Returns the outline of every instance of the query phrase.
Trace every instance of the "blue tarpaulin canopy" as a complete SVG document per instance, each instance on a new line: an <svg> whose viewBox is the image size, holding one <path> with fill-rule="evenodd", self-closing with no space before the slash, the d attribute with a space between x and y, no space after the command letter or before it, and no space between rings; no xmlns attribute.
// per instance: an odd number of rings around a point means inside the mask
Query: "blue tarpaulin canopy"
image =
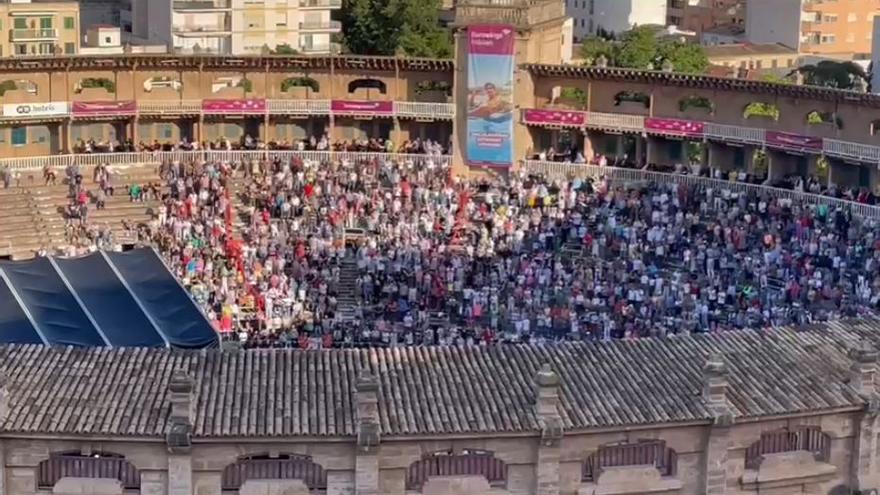
<svg viewBox="0 0 880 495"><path fill-rule="evenodd" d="M50 345L201 348L218 345L218 337L210 323L196 304L168 270L155 250L147 247L123 253L98 252L79 258L63 258L45 257L23 262L0 262L0 343L42 343Z"/></svg>

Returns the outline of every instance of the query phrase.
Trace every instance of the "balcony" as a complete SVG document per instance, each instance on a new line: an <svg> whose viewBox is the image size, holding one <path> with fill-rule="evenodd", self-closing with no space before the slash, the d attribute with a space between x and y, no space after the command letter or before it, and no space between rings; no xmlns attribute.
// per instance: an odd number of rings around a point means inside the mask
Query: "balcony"
<svg viewBox="0 0 880 495"><path fill-rule="evenodd" d="M152 101L146 100L138 102L138 111L140 115L170 115L193 114L199 114L202 110L202 104L201 100L184 100Z"/></svg>
<svg viewBox="0 0 880 495"><path fill-rule="evenodd" d="M58 31L55 29L14 29L10 31L10 41L28 41L51 40L58 40Z"/></svg>
<svg viewBox="0 0 880 495"><path fill-rule="evenodd" d="M216 25L180 26L172 26L172 32L175 36L186 37L191 37L224 36L230 35L232 32L231 26L227 25L218 24Z"/></svg>
<svg viewBox="0 0 880 495"><path fill-rule="evenodd" d="M301 22L299 25L299 31L304 32L331 32L336 33L341 32L341 22L332 20L327 21L323 21Z"/></svg>
<svg viewBox="0 0 880 495"><path fill-rule="evenodd" d="M299 51L306 54L338 54L341 50L341 45L338 43L329 43L325 44L316 44L309 46L301 46Z"/></svg>
<svg viewBox="0 0 880 495"><path fill-rule="evenodd" d="M327 10L328 9L337 9L341 8L342 4L342 0L299 0L299 7L302 9Z"/></svg>
<svg viewBox="0 0 880 495"><path fill-rule="evenodd" d="M175 11L188 12L197 12L201 11L206 12L221 10L231 10L231 0L177 0L173 2L173 8Z"/></svg>
<svg viewBox="0 0 880 495"><path fill-rule="evenodd" d="M565 4L557 0L458 0L455 7L455 24L459 26L484 23L499 24L509 24L519 27L529 27L549 21L565 17Z"/></svg>

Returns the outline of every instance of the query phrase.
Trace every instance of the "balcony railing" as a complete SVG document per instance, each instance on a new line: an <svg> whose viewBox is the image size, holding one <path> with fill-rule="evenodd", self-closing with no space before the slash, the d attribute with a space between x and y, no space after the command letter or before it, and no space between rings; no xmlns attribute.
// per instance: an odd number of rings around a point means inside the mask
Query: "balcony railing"
<svg viewBox="0 0 880 495"><path fill-rule="evenodd" d="M461 25L479 23L491 23L510 24L520 27L524 27L563 17L565 13L565 3L554 0L459 0L455 6L455 23Z"/></svg>
<svg viewBox="0 0 880 495"><path fill-rule="evenodd" d="M300 51L307 54L335 54L341 52L341 45L338 43L329 43L325 44L321 44L306 46L301 46Z"/></svg>
<svg viewBox="0 0 880 495"><path fill-rule="evenodd" d="M330 112L330 100L267 100L267 107L270 114L305 115L328 115Z"/></svg>
<svg viewBox="0 0 880 495"><path fill-rule="evenodd" d="M173 9L176 11L200 11L223 10L231 9L231 0L175 0L173 4Z"/></svg>
<svg viewBox="0 0 880 495"><path fill-rule="evenodd" d="M396 116L406 118L438 120L450 120L454 118L455 112L455 108L454 104L446 103L407 102L406 102L394 102L394 112Z"/></svg>
<svg viewBox="0 0 880 495"><path fill-rule="evenodd" d="M300 8L309 9L336 9L341 8L342 4L342 0L299 0L299 4Z"/></svg>
<svg viewBox="0 0 880 495"><path fill-rule="evenodd" d="M53 29L14 29L10 31L10 41L42 40L53 40L58 39L58 33L57 29Z"/></svg>
<svg viewBox="0 0 880 495"><path fill-rule="evenodd" d="M645 118L642 116L622 114L600 113L592 112L587 115L587 126L594 128L605 129L611 129L623 131L640 132L644 131L645 127Z"/></svg>
<svg viewBox="0 0 880 495"><path fill-rule="evenodd" d="M138 102L138 113L141 115L168 115L191 114L197 114L201 112L202 108L202 104L200 100L181 100L159 101L151 101L147 100Z"/></svg>
<svg viewBox="0 0 880 495"><path fill-rule="evenodd" d="M341 22L333 20L329 20L331 21L303 22L299 24L299 31L329 31L338 32L342 29Z"/></svg>
<svg viewBox="0 0 880 495"><path fill-rule="evenodd" d="M764 129L725 125L710 123L704 123L704 132L707 138L750 144L763 144L765 140L765 133Z"/></svg>

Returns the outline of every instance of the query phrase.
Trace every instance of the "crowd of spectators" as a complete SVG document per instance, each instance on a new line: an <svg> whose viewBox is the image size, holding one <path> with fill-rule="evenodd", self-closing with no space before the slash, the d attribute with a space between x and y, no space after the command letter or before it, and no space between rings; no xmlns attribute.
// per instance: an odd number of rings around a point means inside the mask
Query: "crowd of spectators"
<svg viewBox="0 0 880 495"><path fill-rule="evenodd" d="M141 241L154 243L223 335L251 347L446 344L625 338L802 324L880 311L880 225L835 207L802 205L768 195L735 192L732 188L577 179L555 180L525 175L467 180L453 179L442 161L428 156L417 159L321 162L302 160L237 163L165 163L159 171L163 181L150 193L161 203L153 220L136 228ZM84 238L107 243L105 231L83 220ZM243 203L240 221L236 215L234 189ZM93 202L78 189L71 192L77 201ZM112 184L97 173L98 191ZM67 172L73 184L82 184L81 176Z"/></svg>

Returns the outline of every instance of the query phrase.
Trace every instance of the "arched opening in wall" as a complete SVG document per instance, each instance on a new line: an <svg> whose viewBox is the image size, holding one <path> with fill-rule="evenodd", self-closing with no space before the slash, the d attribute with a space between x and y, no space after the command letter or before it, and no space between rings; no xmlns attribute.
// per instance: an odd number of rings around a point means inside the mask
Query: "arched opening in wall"
<svg viewBox="0 0 880 495"><path fill-rule="evenodd" d="M212 93L217 93L225 89L234 89L241 88L246 94L252 92L253 88L252 82L247 78L243 76L222 76L215 78L212 82Z"/></svg>
<svg viewBox="0 0 880 495"><path fill-rule="evenodd" d="M809 125L822 125L833 126L838 129L842 129L843 127L842 119L838 117L832 112L823 112L816 110L814 110L806 114L806 123Z"/></svg>
<svg viewBox="0 0 880 495"><path fill-rule="evenodd" d="M355 79L348 84L348 94L353 95L360 93L364 93L368 96L372 95L374 92L383 95L387 95L387 86L385 82L375 79L363 78L361 79Z"/></svg>
<svg viewBox="0 0 880 495"><path fill-rule="evenodd" d="M747 104L743 111L743 118L748 119L758 118L769 119L776 121L778 121L780 117L780 110L775 104L762 102L754 102Z"/></svg>
<svg viewBox="0 0 880 495"><path fill-rule="evenodd" d="M165 89L169 89L178 92L182 91L182 84L180 80L169 76L157 76L145 80L143 84L144 91L148 93L154 90Z"/></svg>
<svg viewBox="0 0 880 495"><path fill-rule="evenodd" d="M709 98L701 96L696 96L692 95L679 100L679 110L683 113L689 110L694 110L703 111L709 114L713 114L715 110L714 103Z"/></svg>
<svg viewBox="0 0 880 495"><path fill-rule="evenodd" d="M441 451L426 455L422 459L411 464L406 473L405 484L406 490L421 491L423 486L430 478L440 476L483 476L492 488L505 488L507 481L507 465L501 460L496 458L493 452L476 449L463 449L458 455L452 451Z"/></svg>
<svg viewBox="0 0 880 495"><path fill-rule="evenodd" d="M74 86L74 92L78 94L87 89L102 89L111 94L116 94L116 86L115 82L107 78L101 77L96 78L85 78L78 81Z"/></svg>
<svg viewBox="0 0 880 495"><path fill-rule="evenodd" d="M762 433L760 439L749 446L746 451L745 460L745 468L751 470L758 469L765 456L769 454L803 451L812 453L816 461L827 462L830 458L831 441L829 436L821 431L819 426L803 426L792 429L786 429Z"/></svg>
<svg viewBox="0 0 880 495"><path fill-rule="evenodd" d="M609 444L601 447L595 452L589 455L583 465L582 480L588 482L596 482L604 470L610 468L637 466L651 466L657 469L662 476L675 476L677 472L677 453L666 445L664 440L651 440L640 440L634 443Z"/></svg>
<svg viewBox="0 0 880 495"><path fill-rule="evenodd" d="M327 474L321 465L314 462L310 456L294 454L281 454L275 457L263 453L240 456L235 463L229 465L224 468L221 484L223 491L238 491L247 480L301 480L309 490L327 490Z"/></svg>
<svg viewBox="0 0 880 495"><path fill-rule="evenodd" d="M576 109L581 110L586 109L588 101L586 92L584 89L576 87L567 87L557 86L552 89L551 107Z"/></svg>
<svg viewBox="0 0 880 495"><path fill-rule="evenodd" d="M880 119L871 122L870 127L870 132L871 136L875 136L880 135Z"/></svg>
<svg viewBox="0 0 880 495"><path fill-rule="evenodd" d="M0 98L8 91L20 90L32 95L36 95L38 92L38 85L32 81L23 79L19 80L5 80L0 83Z"/></svg>
<svg viewBox="0 0 880 495"><path fill-rule="evenodd" d="M124 490L139 490L141 481L139 470L122 455L109 452L93 452L87 455L77 451L51 453L49 458L40 462L38 466L37 479L38 487L42 489L51 489L61 478L114 479L120 481Z"/></svg>
<svg viewBox="0 0 880 495"><path fill-rule="evenodd" d="M316 80L310 77L297 77L293 78L288 78L282 81L280 88L282 92L288 92L292 90L296 91L298 88L302 88L303 91L317 93L320 91L320 85Z"/></svg>
<svg viewBox="0 0 880 495"><path fill-rule="evenodd" d="M614 99L615 103L615 106L621 106L627 104L643 105L645 108L649 108L651 100L650 96L644 93L632 91L621 91L615 95Z"/></svg>
<svg viewBox="0 0 880 495"><path fill-rule="evenodd" d="M429 80L427 81L421 81L416 84L414 92L418 96L420 100L427 100L435 102L449 102L452 96L452 86L449 82Z"/></svg>

